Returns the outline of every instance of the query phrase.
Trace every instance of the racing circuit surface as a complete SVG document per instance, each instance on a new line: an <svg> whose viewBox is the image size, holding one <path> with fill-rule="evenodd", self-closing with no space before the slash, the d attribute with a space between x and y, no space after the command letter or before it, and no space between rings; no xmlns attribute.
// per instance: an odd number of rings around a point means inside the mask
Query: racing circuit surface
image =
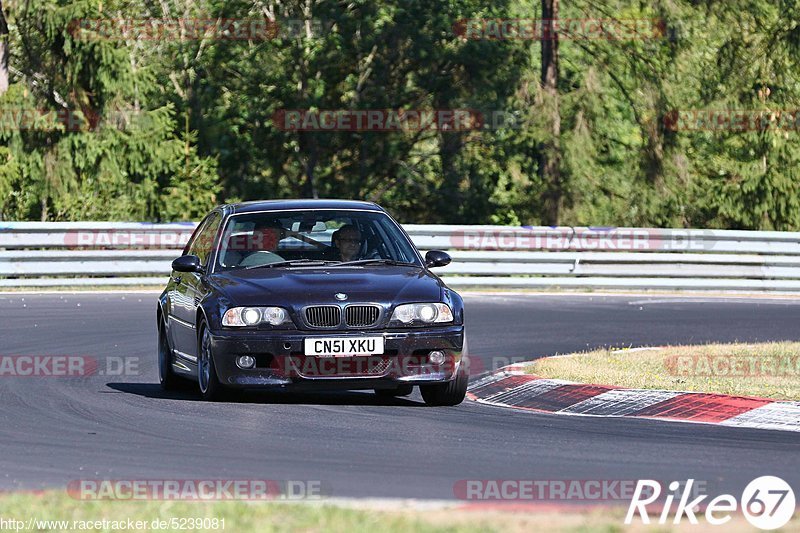
<svg viewBox="0 0 800 533"><path fill-rule="evenodd" d="M205 403L192 392L164 395L157 384L155 323L156 293L0 294L0 319L3 341L0 355L79 355L97 358L104 373L85 377L0 377L2 420L0 431L0 489L61 487L76 479L239 479L318 480L335 497L400 497L452 499L454 483L466 479L615 480L655 479L663 481L693 479L705 481L709 493L740 492L751 479L764 475L779 475L792 485L800 486L800 439L796 433L634 419L608 419L522 412L470 403L450 408L426 408L417 391L407 399L383 400L367 392L294 395L248 393L240 403ZM800 340L799 300L648 296L549 295L491 296L470 294L464 299L471 355L489 369L518 360L610 345L629 346L744 341ZM108 358L140 358L133 375L106 375Z"/></svg>

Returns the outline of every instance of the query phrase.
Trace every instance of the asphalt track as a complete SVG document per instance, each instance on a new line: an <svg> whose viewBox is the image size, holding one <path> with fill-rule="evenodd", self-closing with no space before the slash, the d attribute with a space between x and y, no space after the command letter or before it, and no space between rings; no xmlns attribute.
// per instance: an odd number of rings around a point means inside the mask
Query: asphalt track
<svg viewBox="0 0 800 533"><path fill-rule="evenodd" d="M795 433L633 419L604 419L521 412L467 402L454 408L425 408L417 392L406 400L381 400L366 392L303 395L248 394L241 403L204 403L191 392L165 395L158 389L155 359L155 294L8 294L0 295L0 355L86 355L102 360L111 357L139 358L134 375L71 377L0 377L0 489L30 489L62 486L76 479L238 479L319 480L333 496L454 499L453 483L466 479L601 480L650 478L667 481L691 478L705 482L710 492L738 494L750 479L764 475L778 475L800 488L800 437ZM471 352L487 369L513 360L610 345L631 346L719 341L799 340L800 301L787 300L568 295L496 296L475 295L466 297Z"/></svg>

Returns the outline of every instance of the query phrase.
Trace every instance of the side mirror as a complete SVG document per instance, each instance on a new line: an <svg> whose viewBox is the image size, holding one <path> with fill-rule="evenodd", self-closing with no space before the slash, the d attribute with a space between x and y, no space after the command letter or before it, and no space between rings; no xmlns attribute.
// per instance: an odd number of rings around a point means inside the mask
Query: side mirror
<svg viewBox="0 0 800 533"><path fill-rule="evenodd" d="M446 252L437 250L431 250L426 253L425 258L426 267L430 268L437 267L442 267L448 265L451 261L451 257Z"/></svg>
<svg viewBox="0 0 800 533"><path fill-rule="evenodd" d="M175 259L172 263L172 270L179 272L202 272L204 270L199 257L195 255L185 255Z"/></svg>

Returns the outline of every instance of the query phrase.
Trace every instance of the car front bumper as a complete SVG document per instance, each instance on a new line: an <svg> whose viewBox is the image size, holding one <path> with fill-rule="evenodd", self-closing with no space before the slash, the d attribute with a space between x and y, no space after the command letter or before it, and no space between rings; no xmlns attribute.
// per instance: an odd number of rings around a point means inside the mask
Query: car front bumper
<svg viewBox="0 0 800 533"><path fill-rule="evenodd" d="M462 363L464 326L452 326L397 330L323 331L242 331L228 330L212 332L212 351L219 380L225 386L240 388L288 388L300 390L329 389L358 389L391 388L404 384L425 384L446 382L454 379ZM305 356L303 347L305 339L317 337L361 337L366 336L383 336L385 354L377 356L334 357ZM236 358L249 354L256 359L256 368L243 369L237 366ZM428 353L434 350L445 352L445 362L437 365L428 362Z"/></svg>

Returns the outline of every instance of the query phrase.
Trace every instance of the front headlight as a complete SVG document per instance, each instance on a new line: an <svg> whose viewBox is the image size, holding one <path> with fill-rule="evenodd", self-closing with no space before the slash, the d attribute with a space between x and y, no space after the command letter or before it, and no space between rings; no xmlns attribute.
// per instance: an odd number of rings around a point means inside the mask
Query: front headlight
<svg viewBox="0 0 800 533"><path fill-rule="evenodd" d="M235 307L227 310L223 316L222 323L223 326L239 327L254 326L265 323L270 325L275 326L291 322L288 312L284 309L280 307Z"/></svg>
<svg viewBox="0 0 800 533"><path fill-rule="evenodd" d="M406 325L417 323L427 324L434 323L447 323L453 321L452 311L448 305L443 303L420 303L416 304L408 304L400 305L396 307L392 316L392 322L396 321Z"/></svg>

